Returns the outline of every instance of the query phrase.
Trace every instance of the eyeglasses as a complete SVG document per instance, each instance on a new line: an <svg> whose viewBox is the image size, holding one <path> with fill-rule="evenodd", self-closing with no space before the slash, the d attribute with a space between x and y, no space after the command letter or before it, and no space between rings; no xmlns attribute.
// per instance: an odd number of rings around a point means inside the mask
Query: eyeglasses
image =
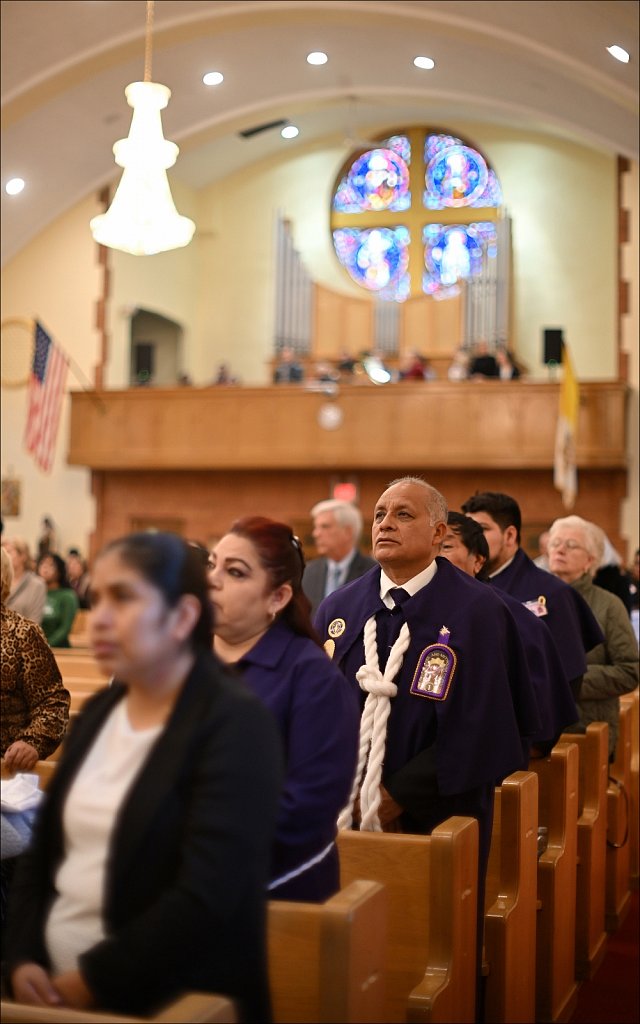
<svg viewBox="0 0 640 1024"><path fill-rule="evenodd" d="M575 541L571 540L556 539L549 540L548 545L548 550L556 550L563 547L568 551L580 550L587 551L587 548Z"/></svg>

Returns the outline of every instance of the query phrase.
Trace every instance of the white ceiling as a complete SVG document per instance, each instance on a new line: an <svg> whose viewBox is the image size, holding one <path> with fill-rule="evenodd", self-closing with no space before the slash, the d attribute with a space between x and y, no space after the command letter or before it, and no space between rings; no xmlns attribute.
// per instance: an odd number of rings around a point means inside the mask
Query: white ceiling
<svg viewBox="0 0 640 1024"><path fill-rule="evenodd" d="M151 78L170 87L173 96L163 115L164 134L182 149L170 178L197 188L289 147L291 151L343 144L345 135L366 134L413 123L445 125L451 120L480 121L553 133L610 153L638 158L638 5L636 0L520 0L516 2L431 2L424 0L156 0ZM131 113L124 96L125 85L143 78L146 0L46 0L3 0L1 71L2 113L2 262L10 258L53 219L94 190L119 179L112 152L113 141L128 134ZM301 130L297 139L285 143L276 128L250 139L239 138L238 131L279 117L293 120ZM14 175L26 179L27 187L19 197L6 197L3 184ZM206 88L200 80L207 70L222 70L226 79L220 87ZM614 42L631 52L631 62L623 66L605 51ZM305 54L320 48L331 58L324 67L308 66ZM411 61L419 53L437 61L434 71L418 71Z"/></svg>

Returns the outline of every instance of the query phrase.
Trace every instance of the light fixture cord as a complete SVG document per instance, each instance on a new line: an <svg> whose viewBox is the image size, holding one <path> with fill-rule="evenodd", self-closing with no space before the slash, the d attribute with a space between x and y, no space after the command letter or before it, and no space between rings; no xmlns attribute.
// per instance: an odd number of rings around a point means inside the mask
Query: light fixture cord
<svg viewBox="0 0 640 1024"><path fill-rule="evenodd" d="M146 7L146 21L145 52L144 82L151 82L152 48L152 35L154 15L154 4L155 0L147 0Z"/></svg>

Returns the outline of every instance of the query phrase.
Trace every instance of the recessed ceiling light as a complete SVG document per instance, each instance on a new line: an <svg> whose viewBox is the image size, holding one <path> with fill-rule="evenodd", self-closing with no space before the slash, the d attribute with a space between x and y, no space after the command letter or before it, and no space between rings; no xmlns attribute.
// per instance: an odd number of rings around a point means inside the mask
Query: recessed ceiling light
<svg viewBox="0 0 640 1024"><path fill-rule="evenodd" d="M281 136L285 139L291 139L297 137L299 133L299 129L294 125L286 125L281 131Z"/></svg>
<svg viewBox="0 0 640 1024"><path fill-rule="evenodd" d="M12 178L5 184L5 190L8 195L17 195L25 188L25 181L20 178Z"/></svg>
<svg viewBox="0 0 640 1024"><path fill-rule="evenodd" d="M224 78L223 74L217 71L207 72L203 77L203 83L208 86L213 86L221 84L223 82Z"/></svg>
<svg viewBox="0 0 640 1024"><path fill-rule="evenodd" d="M416 67L423 69L430 70L435 67L435 62L432 58L424 56L416 56L413 62Z"/></svg>
<svg viewBox="0 0 640 1024"><path fill-rule="evenodd" d="M309 64L314 65L323 65L327 63L328 59L327 54L321 51L316 51L308 54L306 59Z"/></svg>
<svg viewBox="0 0 640 1024"><path fill-rule="evenodd" d="M626 50L621 47L617 45L612 45L607 47L607 51L617 60L624 63L628 63L630 59L630 55Z"/></svg>

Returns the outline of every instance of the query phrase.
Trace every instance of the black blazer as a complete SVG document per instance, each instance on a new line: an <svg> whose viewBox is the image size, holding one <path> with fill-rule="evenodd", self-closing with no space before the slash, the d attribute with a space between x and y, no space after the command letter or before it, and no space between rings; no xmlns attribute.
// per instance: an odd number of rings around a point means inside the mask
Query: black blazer
<svg viewBox="0 0 640 1024"><path fill-rule="evenodd" d="M230 680L211 655L202 654L193 667L166 726L118 812L112 836L104 896L105 939L80 956L79 966L101 1009L128 1014L148 1014L185 990L220 992L238 999L243 1021L269 1021L270 1013L265 946L265 897L282 775L281 745L271 716L237 679ZM54 874L63 856L62 812L69 787L108 714L127 691L124 685L116 683L89 701L69 735L64 752L38 817L30 850L22 857L12 884L5 955L9 968L27 960L49 967L43 929L54 895Z"/></svg>
<svg viewBox="0 0 640 1024"><path fill-rule="evenodd" d="M310 561L305 568L302 583L303 590L311 602L312 607L311 612L313 616L324 597L328 570L328 560L324 557L319 557ZM349 566L344 584L348 583L362 576L373 567L378 567L378 563L372 558L357 550Z"/></svg>

